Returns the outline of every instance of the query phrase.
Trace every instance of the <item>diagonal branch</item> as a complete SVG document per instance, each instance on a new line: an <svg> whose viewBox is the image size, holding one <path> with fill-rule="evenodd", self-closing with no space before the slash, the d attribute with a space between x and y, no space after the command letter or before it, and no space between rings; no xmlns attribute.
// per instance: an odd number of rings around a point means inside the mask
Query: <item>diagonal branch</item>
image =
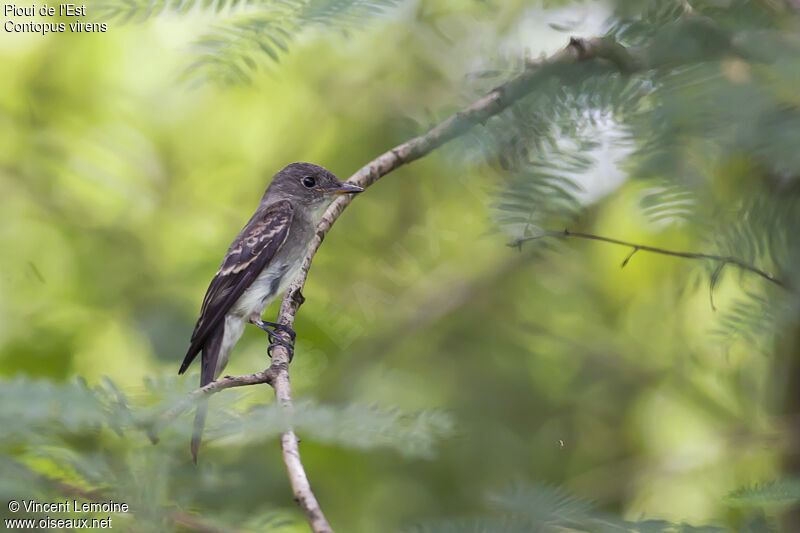
<svg viewBox="0 0 800 533"><path fill-rule="evenodd" d="M522 243L548 237L572 237L600 241L632 248L620 266L624 268L635 253L641 250L642 251L682 258L714 261L718 263L711 277L710 286L710 298L712 310L716 310L713 298L713 290L724 267L729 264L734 265L744 270L755 274L780 287L790 290L789 284L770 273L760 269L735 257L702 253L677 251L615 239L588 233L573 232L566 229L562 231L547 230L532 236L520 238L512 242L508 246L521 248Z"/></svg>

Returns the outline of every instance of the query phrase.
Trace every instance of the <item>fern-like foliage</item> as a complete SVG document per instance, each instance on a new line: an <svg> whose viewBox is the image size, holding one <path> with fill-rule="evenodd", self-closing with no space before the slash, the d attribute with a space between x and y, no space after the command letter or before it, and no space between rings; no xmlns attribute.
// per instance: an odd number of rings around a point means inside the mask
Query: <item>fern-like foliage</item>
<svg viewBox="0 0 800 533"><path fill-rule="evenodd" d="M686 186L665 181L656 181L642 193L640 200L640 207L644 215L653 223L669 225L675 223L690 220L696 215L695 209L698 203L697 192Z"/></svg>
<svg viewBox="0 0 800 533"><path fill-rule="evenodd" d="M531 523L556 527L573 527L586 522L594 517L594 510L592 504L587 501L569 494L561 489L534 485L517 485L503 492L496 494L490 498L490 502L498 509Z"/></svg>
<svg viewBox="0 0 800 533"><path fill-rule="evenodd" d="M194 45L198 58L183 72L186 79L212 80L228 84L247 83L257 71L268 66L269 62L279 62L282 56L288 52L290 44L302 33L312 29L344 32L361 28L372 18L382 15L399 4L401 0L106 0L95 10L102 18L119 22L142 21L167 12L184 13L192 10L213 12L225 18L215 23L212 29L197 40Z"/></svg>
<svg viewBox="0 0 800 533"><path fill-rule="evenodd" d="M435 445L439 441L450 436L453 431L453 420L445 413L433 410L410 413L353 405L343 407L323 406L305 401L294 406L289 416L278 406L261 406L244 413L228 412L209 433L211 437L226 441L247 442L272 440L291 425L300 436L318 442L355 449L391 448L408 457L432 458L435 454Z"/></svg>
<svg viewBox="0 0 800 533"><path fill-rule="evenodd" d="M27 494L67 495L59 482L129 504L134 511L137 527L147 523L146 530L170 531L170 501L188 505L206 489L216 495L223 493L231 482L231 473L205 479L203 487L196 487L197 471L188 468L188 444L192 430L191 413L187 412L159 433L160 441L155 447L146 437L146 429L168 409L185 398L175 379L153 381L135 395L127 395L108 379L93 388L79 382L58 384L21 378L0 383L0 401L5 407L0 414L0 422L6 427L0 434L0 494L10 499ZM362 451L383 448L393 449L408 457L433 458L438 441L453 433L453 420L441 411L402 412L396 409L380 409L353 405L339 407L300 402L289 413L274 405L257 407L244 412L237 404L243 395L230 391L214 398L209 415L207 450L212 450L215 444L225 444L227 453L262 444L267 438L271 443L290 424L304 440ZM287 523L286 517L268 509L257 508L248 511L246 527L256 530L271 530ZM232 516L231 523L242 523L242 515ZM184 490L191 483L194 490Z"/></svg>
<svg viewBox="0 0 800 533"><path fill-rule="evenodd" d="M545 533L567 531L594 533L722 533L727 530L717 526L696 526L684 523L675 523L663 520L628 521L603 512L584 499L571 495L562 489L533 484L517 485L490 498L490 504L494 511L484 516L477 516L470 519L437 520L417 525L412 531L427 533L471 532L480 533ZM765 533L769 531L767 524L754 521L754 532Z"/></svg>
<svg viewBox="0 0 800 533"><path fill-rule="evenodd" d="M627 16L623 13L612 21L608 34L624 45L638 48L647 45L659 31L659 29L674 23L687 14L685 5L678 1L664 1L662 2L647 2L638 9L634 16Z"/></svg>
<svg viewBox="0 0 800 533"><path fill-rule="evenodd" d="M0 387L0 401L4 407L0 412L0 421L6 429L0 435L0 446L9 446L23 442L35 442L44 443L43 439L49 438L53 435L79 434L99 427L106 421L106 413L93 392L83 384L79 382L62 385L43 380L39 381L18 378L11 381L5 382Z"/></svg>
<svg viewBox="0 0 800 533"><path fill-rule="evenodd" d="M756 292L749 292L743 297L738 299L726 308L721 310L713 333L726 342L738 340L743 340L753 347L763 352L767 352L771 347L771 341L777 333L796 321L800 314L800 306L796 299L772 292L769 296Z"/></svg>
<svg viewBox="0 0 800 533"><path fill-rule="evenodd" d="M194 10L201 10L219 13L226 10L233 10L263 4L263 0L103 0L97 4L94 10L97 15L107 20L120 23L135 22L142 22L150 18L158 16L167 12L184 13Z"/></svg>
<svg viewBox="0 0 800 533"><path fill-rule="evenodd" d="M567 82L558 78L545 80L528 96L520 100L503 112L487 121L485 127L474 130L463 143L471 149L473 162L485 161L506 179L493 205L493 220L502 229L516 238L532 235L543 227L565 227L573 223L586 203L586 194L579 182L596 168L594 155L601 146L598 135L612 136L617 117L632 113L650 89L646 77L626 77L589 64L572 69ZM626 135L615 135L612 144L621 146L630 142ZM483 75L481 83L498 80ZM503 66L498 72L509 72L514 67Z"/></svg>
<svg viewBox="0 0 800 533"><path fill-rule="evenodd" d="M800 479L796 478L787 478L768 483L756 485L739 489L729 494L725 499L730 505L744 507L767 507L792 505L800 502Z"/></svg>
<svg viewBox="0 0 800 533"><path fill-rule="evenodd" d="M596 127L606 119L622 134L618 141L630 150L620 165L630 177L646 183L639 197L643 215L658 227L679 223L695 242L691 251L736 258L774 275L793 288L800 282L800 243L791 229L800 226L800 161L797 149L800 113L795 99L776 87L789 88L788 73L799 66L800 47L790 34L782 32L771 7L742 1L729 2L723 9L717 2L671 0L629 4L623 1L609 23L607 37L627 46L650 67L631 76L612 73L597 64L570 65L569 72L555 70L526 96L473 135L474 152L490 163L505 180L493 205L495 223L513 239L577 225L586 204L580 185L590 182L596 164L593 152L610 130ZM720 263L706 261L706 277L713 286L720 276L739 275L749 296L722 314L717 333L758 344L797 319L800 303L794 290L780 296L736 268L717 272ZM514 71L514 61L498 61L496 68L483 71L504 73L501 78ZM495 86L503 82L483 73L475 82L487 79ZM550 244L538 239L539 247Z"/></svg>

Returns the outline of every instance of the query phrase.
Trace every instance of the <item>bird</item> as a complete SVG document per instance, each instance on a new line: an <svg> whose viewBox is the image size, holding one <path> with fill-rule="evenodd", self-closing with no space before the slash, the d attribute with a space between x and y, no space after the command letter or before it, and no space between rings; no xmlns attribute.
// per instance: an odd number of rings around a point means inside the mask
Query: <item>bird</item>
<svg viewBox="0 0 800 533"><path fill-rule="evenodd" d="M294 331L279 324L262 320L262 315L269 304L287 289L300 270L307 252L316 233L316 227L325 211L338 195L363 193L363 188L340 180L326 168L311 163L297 162L288 165L276 173L263 195L255 212L231 244L209 286L202 302L200 314L193 331L189 348L177 374L183 374L198 354L202 352L200 386L204 386L215 380L227 365L231 353L249 322L267 332L270 343L268 353L277 343L289 349L290 361L293 354ZM191 446L192 460L196 464L207 412L207 400L200 400L195 417ZM292 340L290 344L275 334L277 329L286 331Z"/></svg>

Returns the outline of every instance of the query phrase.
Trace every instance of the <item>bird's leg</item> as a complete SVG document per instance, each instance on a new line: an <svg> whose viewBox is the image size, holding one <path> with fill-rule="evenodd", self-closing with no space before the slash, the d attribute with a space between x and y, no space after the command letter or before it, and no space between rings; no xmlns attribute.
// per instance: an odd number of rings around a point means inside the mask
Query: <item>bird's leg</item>
<svg viewBox="0 0 800 533"><path fill-rule="evenodd" d="M268 347L268 355L272 357L271 352L272 348L278 345L282 346L287 349L289 356L289 361L292 361L294 353L294 341L296 334L292 329L277 323L265 322L258 316L255 315L250 317L249 322L254 325L267 332L270 343ZM289 334L291 339L291 343L286 341L277 334L277 330L281 330Z"/></svg>
<svg viewBox="0 0 800 533"><path fill-rule="evenodd" d="M282 324L262 320L261 323L266 326L270 326L275 332L285 332L290 336L291 342L291 347L287 346L284 340L279 337L273 335L269 338L279 342L272 342L268 347L268 354L271 358L271 351L273 347L279 344L287 348L289 357L289 362L292 362L294 354L294 344L296 337L296 332L291 328Z"/></svg>
<svg viewBox="0 0 800 533"><path fill-rule="evenodd" d="M287 333L290 337L293 344L296 337L296 332L291 328L282 324L278 323L270 322L266 321L262 321L263 324L270 327L276 331L281 331Z"/></svg>

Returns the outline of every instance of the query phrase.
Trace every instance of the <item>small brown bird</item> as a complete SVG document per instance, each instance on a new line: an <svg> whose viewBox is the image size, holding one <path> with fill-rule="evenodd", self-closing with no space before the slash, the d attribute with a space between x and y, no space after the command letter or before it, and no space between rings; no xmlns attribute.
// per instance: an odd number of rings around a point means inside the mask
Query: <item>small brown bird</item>
<svg viewBox="0 0 800 533"><path fill-rule="evenodd" d="M208 287L186 356L178 372L183 374L197 354L202 351L202 360L200 385L204 386L217 378L227 364L231 352L240 338L247 322L268 332L272 343L285 345L292 355L293 346L275 335L275 329L286 329L294 340L294 332L278 324L263 321L261 316L265 309L275 298L286 290L299 271L316 231L316 227L324 212L338 194L349 194L363 192L361 187L342 182L332 173L323 167L309 163L292 163L278 172L264 194L254 214L230 246L216 274ZM197 409L191 448L193 460L196 463L207 411L207 400L202 400Z"/></svg>

